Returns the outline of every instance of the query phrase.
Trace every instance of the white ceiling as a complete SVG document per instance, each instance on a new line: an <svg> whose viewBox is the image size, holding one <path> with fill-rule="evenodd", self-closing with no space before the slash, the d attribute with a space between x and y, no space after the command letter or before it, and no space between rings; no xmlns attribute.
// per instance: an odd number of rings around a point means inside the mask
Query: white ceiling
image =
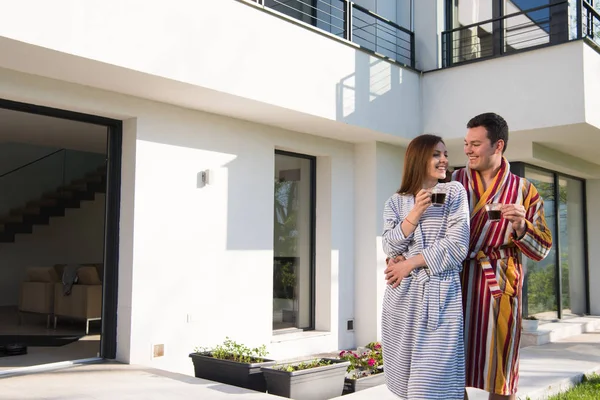
<svg viewBox="0 0 600 400"><path fill-rule="evenodd" d="M95 125L74 121L9 110L0 108L0 142L11 142L31 144L56 148L62 148L106 154L107 128L103 126Z"/></svg>

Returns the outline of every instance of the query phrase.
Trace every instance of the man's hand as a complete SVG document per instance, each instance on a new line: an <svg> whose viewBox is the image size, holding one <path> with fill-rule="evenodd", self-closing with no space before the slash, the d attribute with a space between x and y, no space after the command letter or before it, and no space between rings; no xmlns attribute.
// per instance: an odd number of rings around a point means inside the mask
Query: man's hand
<svg viewBox="0 0 600 400"><path fill-rule="evenodd" d="M518 204L506 204L502 206L502 217L512 223L512 227L516 232L518 236L522 236L524 233L526 228L525 215L525 209L522 205Z"/></svg>
<svg viewBox="0 0 600 400"><path fill-rule="evenodd" d="M401 281L409 275L413 268L409 264L404 257L400 256L395 258L388 261L388 265L384 272L387 283L395 288L400 285Z"/></svg>

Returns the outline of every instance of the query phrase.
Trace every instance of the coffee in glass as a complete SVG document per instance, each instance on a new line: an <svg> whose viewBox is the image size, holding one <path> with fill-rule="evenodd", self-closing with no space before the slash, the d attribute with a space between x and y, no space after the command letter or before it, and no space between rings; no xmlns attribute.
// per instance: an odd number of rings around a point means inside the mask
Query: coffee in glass
<svg viewBox="0 0 600 400"><path fill-rule="evenodd" d="M440 184L432 189L431 195L431 199L432 205L438 207L443 205L445 201L446 197L446 193L443 187L440 187Z"/></svg>
<svg viewBox="0 0 600 400"><path fill-rule="evenodd" d="M488 216L488 220L493 221L498 221L501 219L502 215L501 208L502 208L502 204L498 203L492 203L490 204L486 204L485 207Z"/></svg>

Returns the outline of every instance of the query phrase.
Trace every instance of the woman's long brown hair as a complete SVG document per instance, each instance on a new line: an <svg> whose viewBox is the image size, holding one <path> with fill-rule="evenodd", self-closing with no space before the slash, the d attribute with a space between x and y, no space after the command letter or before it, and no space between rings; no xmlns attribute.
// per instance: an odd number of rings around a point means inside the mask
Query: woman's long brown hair
<svg viewBox="0 0 600 400"><path fill-rule="evenodd" d="M439 143L444 143L442 138L438 136L429 134L424 134L415 138L410 142L406 151L404 163L404 168L401 186L397 193L402 194L410 194L415 195L423 188L423 183L427 177L429 163L433 154L435 146Z"/></svg>

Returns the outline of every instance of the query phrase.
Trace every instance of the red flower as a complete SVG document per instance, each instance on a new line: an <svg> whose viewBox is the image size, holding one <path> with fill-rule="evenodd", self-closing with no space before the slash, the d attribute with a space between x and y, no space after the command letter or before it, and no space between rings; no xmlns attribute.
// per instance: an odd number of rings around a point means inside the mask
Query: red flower
<svg viewBox="0 0 600 400"><path fill-rule="evenodd" d="M368 365L371 367L375 365L376 361L372 358L370 358L368 362Z"/></svg>

